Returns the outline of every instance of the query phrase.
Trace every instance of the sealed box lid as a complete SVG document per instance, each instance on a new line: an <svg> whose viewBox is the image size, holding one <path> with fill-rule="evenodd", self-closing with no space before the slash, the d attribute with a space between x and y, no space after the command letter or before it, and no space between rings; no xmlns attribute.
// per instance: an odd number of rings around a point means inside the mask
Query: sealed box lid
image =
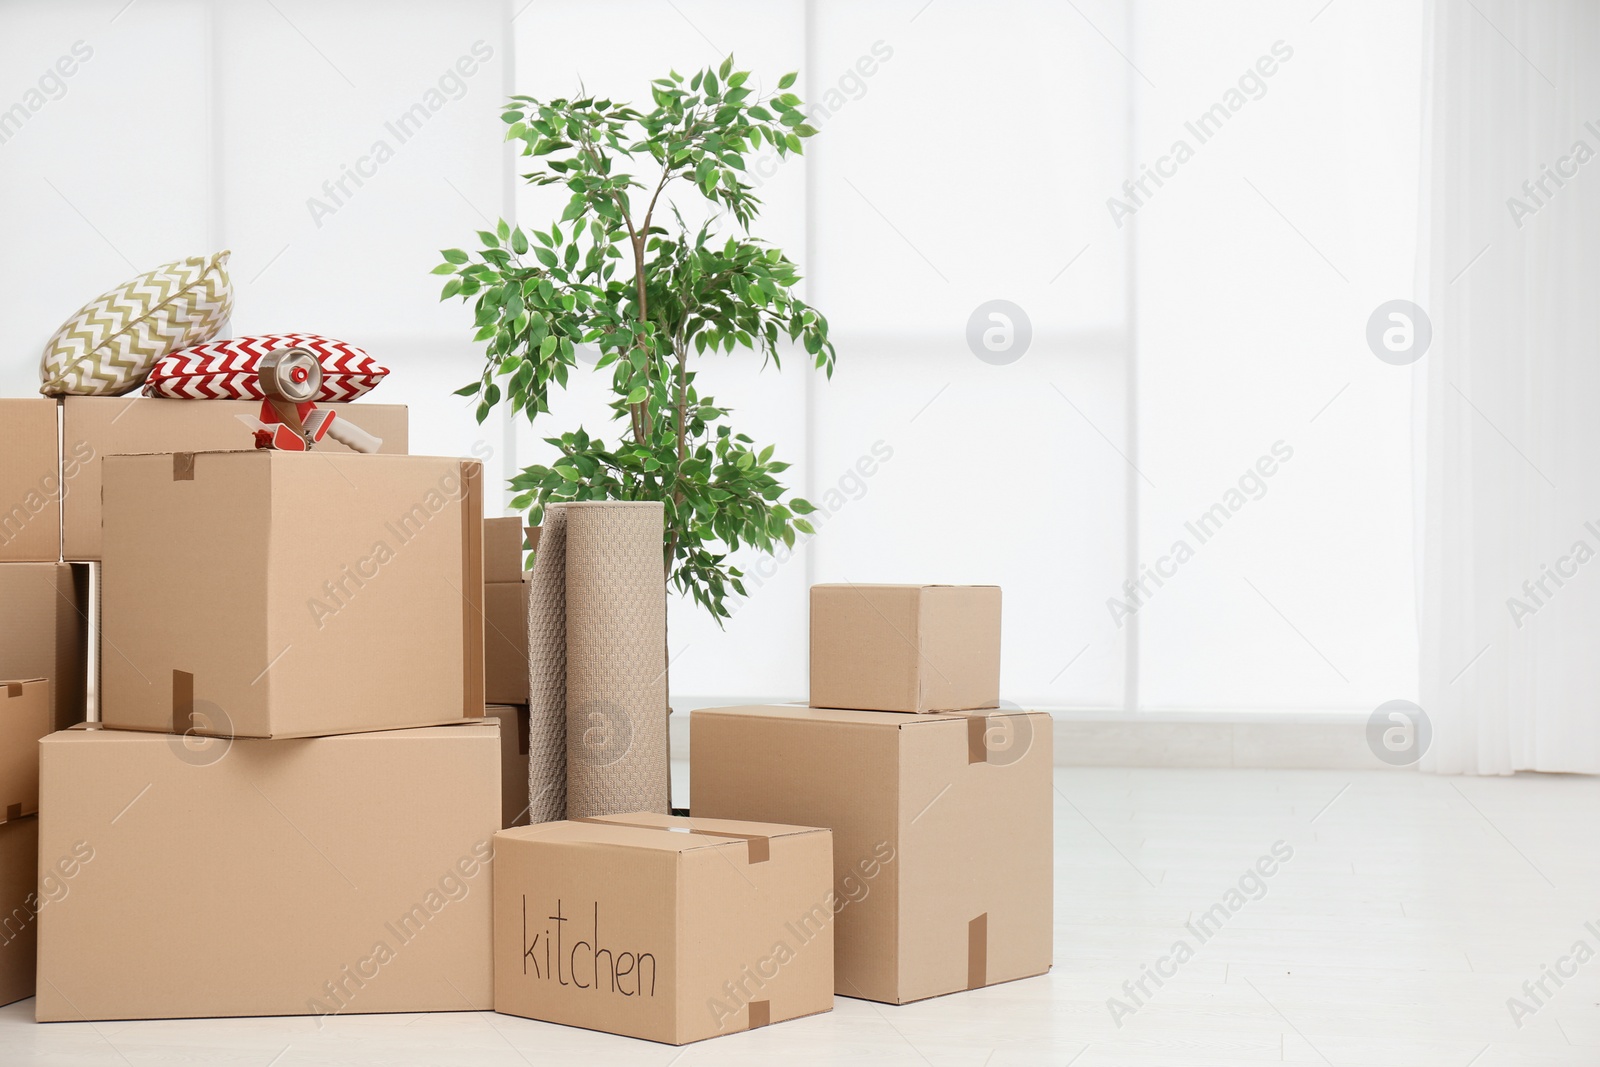
<svg viewBox="0 0 1600 1067"><path fill-rule="evenodd" d="M810 656L810 705L817 707L913 712L954 711L994 707L999 704L1001 589L992 585L894 585L845 583L814 585L811 590Z"/></svg>
<svg viewBox="0 0 1600 1067"><path fill-rule="evenodd" d="M120 454L150 454L251 448L253 432L239 417L259 415L261 403L254 400L195 400L128 396L66 396L61 401L61 452L65 493L61 506L61 553L66 560L93 561L102 559L102 457ZM408 450L408 409L403 405L360 403L318 403L381 441L381 454L405 454ZM326 437L318 446L319 455L352 455L344 445Z"/></svg>

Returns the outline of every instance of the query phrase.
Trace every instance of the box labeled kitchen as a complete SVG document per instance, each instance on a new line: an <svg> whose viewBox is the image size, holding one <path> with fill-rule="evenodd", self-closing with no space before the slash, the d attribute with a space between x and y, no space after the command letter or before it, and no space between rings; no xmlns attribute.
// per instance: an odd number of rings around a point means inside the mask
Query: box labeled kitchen
<svg viewBox="0 0 1600 1067"><path fill-rule="evenodd" d="M52 398L0 398L0 561L52 562L60 558L60 537L63 488L58 442L57 402ZM74 455L71 469L75 475L81 460Z"/></svg>
<svg viewBox="0 0 1600 1067"><path fill-rule="evenodd" d="M259 400L187 400L133 396L109 397L69 396L62 400L61 442L65 495L61 510L61 554L67 560L90 561L102 559L102 458L113 455L246 449L253 446L253 432L239 417L259 415ZM380 453L405 454L408 450L408 411L406 406L364 403L318 404L381 440ZM331 455L352 455L345 446L327 437L317 447Z"/></svg>
<svg viewBox="0 0 1600 1067"><path fill-rule="evenodd" d="M785 706L694 710L691 719L692 812L697 816L830 826L834 834L836 992L845 996L901 1003L1045 973L1052 962L1052 850L1051 719L1043 713L1012 710L931 715L905 715Z"/></svg>
<svg viewBox="0 0 1600 1067"><path fill-rule="evenodd" d="M639 813L531 825L504 831L495 837L495 1008L499 1012L674 1044L683 1044L831 1010L833 985L832 838L827 829Z"/></svg>
<svg viewBox="0 0 1600 1067"><path fill-rule="evenodd" d="M104 505L102 720L111 727L245 737L295 737L414 726L483 715L481 466L477 461L428 457L266 451L106 457Z"/></svg>
<svg viewBox="0 0 1600 1067"><path fill-rule="evenodd" d="M999 586L903 585L845 584L819 584L811 588L810 657L810 705L816 707L909 712L957 711L996 707L999 703L1001 592Z"/></svg>
<svg viewBox="0 0 1600 1067"><path fill-rule="evenodd" d="M39 810L39 741L53 729L48 685L44 679L0 680L0 821L10 821L34 814Z"/></svg>
<svg viewBox="0 0 1600 1067"><path fill-rule="evenodd" d="M499 736L494 722L476 722L429 728L290 740L232 740L82 728L53 734L43 742L39 856L45 864L87 851L59 897L39 909L39 1021L54 1021L480 1010L492 1007L490 859L501 817Z"/></svg>
<svg viewBox="0 0 1600 1067"><path fill-rule="evenodd" d="M45 678L52 711L52 729L64 729L85 719L88 675L88 626L91 613L88 566L49 563L0 563L0 678L16 679Z"/></svg>

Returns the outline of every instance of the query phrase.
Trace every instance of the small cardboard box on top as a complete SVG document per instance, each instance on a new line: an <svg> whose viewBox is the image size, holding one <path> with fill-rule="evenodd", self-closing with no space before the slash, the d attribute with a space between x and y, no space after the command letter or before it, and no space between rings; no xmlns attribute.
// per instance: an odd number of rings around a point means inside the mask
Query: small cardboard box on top
<svg viewBox="0 0 1600 1067"><path fill-rule="evenodd" d="M1001 592L999 586L899 585L843 584L815 584L811 590L810 657L810 705L816 707L927 713L995 708L999 703Z"/></svg>
<svg viewBox="0 0 1600 1067"><path fill-rule="evenodd" d="M692 812L697 816L830 826L834 833L836 993L897 1004L1045 973L1052 960L1052 850L1051 717L1020 710L918 715L782 706L700 709L691 714Z"/></svg>
<svg viewBox="0 0 1600 1067"><path fill-rule="evenodd" d="M63 858L75 860L55 897L39 911L38 1021L58 1021L479 1010L492 1008L490 861L501 816L499 740L494 722L476 721L447 726L290 740L230 740L87 728L53 733L41 743L42 807L38 853L47 868Z"/></svg>
<svg viewBox="0 0 1600 1067"><path fill-rule="evenodd" d="M523 570L525 532L520 517L486 519L484 523L485 629L485 656L486 698L490 703L525 704L529 703L530 677L528 657L529 591L528 573Z"/></svg>
<svg viewBox="0 0 1600 1067"><path fill-rule="evenodd" d="M38 870L39 821L36 815L0 824L0 1006L35 995L36 973L37 918L41 905L41 891L48 900L61 886L53 871L47 871L41 880Z"/></svg>
<svg viewBox="0 0 1600 1067"><path fill-rule="evenodd" d="M60 558L61 511L63 491L58 444L57 402L50 398L0 398L0 561L52 562ZM78 473L76 460L72 472Z"/></svg>
<svg viewBox="0 0 1600 1067"><path fill-rule="evenodd" d="M494 906L495 1008L499 1012L678 1045L831 1010L833 985L831 835L827 829L635 813L531 825L501 832L495 838Z"/></svg>
<svg viewBox="0 0 1600 1067"><path fill-rule="evenodd" d="M47 563L0 563L0 678L46 678L54 729L63 729L85 720L88 676L89 570L86 565Z"/></svg>
<svg viewBox="0 0 1600 1067"><path fill-rule="evenodd" d="M102 559L102 459L111 455L209 451L252 448L253 432L239 420L239 415L259 415L259 400L192 400L133 396L113 397L69 396L62 400L61 438L64 496L61 506L61 557L72 561L93 561ZM408 451L408 409L403 405L362 403L319 403L382 441L380 453L402 455ZM352 455L346 447L326 437L317 449L330 455Z"/></svg>
<svg viewBox="0 0 1600 1067"><path fill-rule="evenodd" d="M241 452L108 457L104 460L106 555L103 570L102 721L110 727L244 737L298 737L417 726L483 715L481 466L477 461L430 457L253 451Z"/></svg>
<svg viewBox="0 0 1600 1067"><path fill-rule="evenodd" d="M43 678L18 681L0 680L0 821L11 821L35 814L39 811L39 741L52 731L52 713L47 682Z"/></svg>

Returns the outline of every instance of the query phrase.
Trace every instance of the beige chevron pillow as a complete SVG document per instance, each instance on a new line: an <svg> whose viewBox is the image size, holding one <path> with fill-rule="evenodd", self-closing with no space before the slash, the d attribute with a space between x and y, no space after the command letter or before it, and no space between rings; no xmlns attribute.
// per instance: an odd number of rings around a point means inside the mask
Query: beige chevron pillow
<svg viewBox="0 0 1600 1067"><path fill-rule="evenodd" d="M210 257L194 257L159 267L93 299L64 323L46 345L41 363L42 394L49 395L122 395L140 386L160 358L174 351L205 342L218 334L232 312L233 295L226 265L230 253L225 250Z"/></svg>

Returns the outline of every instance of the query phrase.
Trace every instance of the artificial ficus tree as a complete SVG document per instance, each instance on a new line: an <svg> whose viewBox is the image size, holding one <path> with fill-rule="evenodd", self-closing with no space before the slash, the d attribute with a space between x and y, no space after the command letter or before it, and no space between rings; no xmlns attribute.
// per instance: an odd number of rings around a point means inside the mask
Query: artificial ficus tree
<svg viewBox="0 0 1600 1067"><path fill-rule="evenodd" d="M780 250L748 235L762 204L745 178L747 156L770 148L781 157L802 152L804 140L817 132L804 121L791 72L764 99L730 58L687 78L675 71L651 84L654 107L647 111L593 96L545 101L514 95L502 113L508 134L535 163L524 179L537 186L565 186L571 193L564 212L545 229L524 230L501 220L494 231L479 231L480 251L446 250L434 274L451 275L440 297L474 301L477 340L486 342L487 358L480 377L457 394L476 397L479 422L502 401L534 422L549 411L550 392L582 368L579 345L600 353L593 369L610 374L618 438L612 446L581 428L545 439L562 453L551 466L531 465L513 478L514 503L537 525L547 504L576 500L659 500L665 505L664 576L719 619L728 617L727 595L744 595L741 571L728 561L731 551L750 544L768 553L813 530L803 517L816 509L778 481L788 465L729 424L730 410L696 388L695 359L747 349L778 367L786 344L796 344L830 377L836 361L825 318L796 295L798 268ZM715 237L711 224L689 227L663 194L690 187L744 234Z"/></svg>

